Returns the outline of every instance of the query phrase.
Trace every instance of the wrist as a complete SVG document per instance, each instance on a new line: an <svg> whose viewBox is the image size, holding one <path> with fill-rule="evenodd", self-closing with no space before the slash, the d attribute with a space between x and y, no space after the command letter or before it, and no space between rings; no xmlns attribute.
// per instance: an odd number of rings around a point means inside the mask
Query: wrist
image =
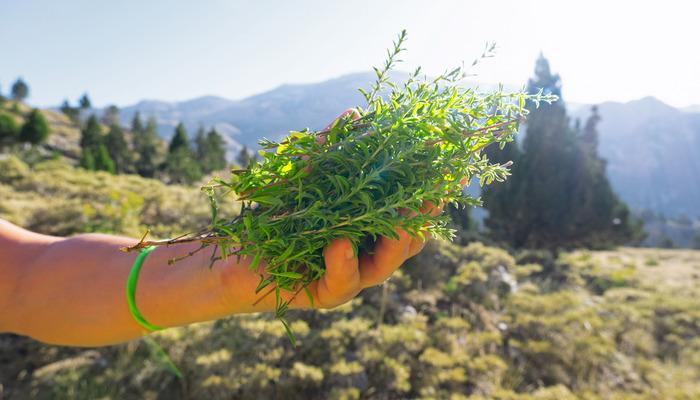
<svg viewBox="0 0 700 400"><path fill-rule="evenodd" d="M223 299L223 290L218 265L209 269L211 250L194 251L200 246L196 244L189 244L155 249L144 261L135 296L136 304L146 320L152 324L164 328L219 318L230 313ZM168 264L169 260L181 258L187 256L172 264Z"/></svg>

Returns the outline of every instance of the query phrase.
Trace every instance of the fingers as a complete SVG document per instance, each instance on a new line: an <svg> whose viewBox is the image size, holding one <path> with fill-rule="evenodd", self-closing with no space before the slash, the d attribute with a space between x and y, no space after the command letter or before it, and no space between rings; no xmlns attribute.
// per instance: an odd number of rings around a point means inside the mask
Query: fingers
<svg viewBox="0 0 700 400"><path fill-rule="evenodd" d="M353 108L349 108L344 111L322 130L325 131L331 128L336 121L351 114L351 120L356 120L362 117L357 110ZM320 144L326 144L326 135L318 135L316 141Z"/></svg>
<svg viewBox="0 0 700 400"><path fill-rule="evenodd" d="M361 290L360 281L360 274L358 266L358 258L355 256L352 245L348 239L337 239L330 244L326 249L324 255L326 268L326 272L318 282L316 289L317 299L321 308L333 307L343 303L355 296Z"/></svg>
<svg viewBox="0 0 700 400"><path fill-rule="evenodd" d="M364 287L374 286L383 282L409 257L409 251L413 240L406 232L399 228L395 229L399 236L398 240L385 237L381 237L376 244L372 254L362 254L360 257L360 268L361 286Z"/></svg>
<svg viewBox="0 0 700 400"><path fill-rule="evenodd" d="M330 129L333 124L339 119L340 119L349 115L351 115L351 120L356 120L362 117L361 116L360 114L356 109L352 108L348 108L340 114L329 124L322 130L325 130Z"/></svg>
<svg viewBox="0 0 700 400"><path fill-rule="evenodd" d="M409 248L409 253L407 258L411 258L421 252L425 246L425 245L430 238L430 234L425 233L422 239L419 237L413 238L411 244Z"/></svg>
<svg viewBox="0 0 700 400"><path fill-rule="evenodd" d="M395 240L384 237L380 238L375 247L373 254L364 254L360 256L360 268L361 286L364 287L374 286L383 282L390 277L393 272L400 267L403 262L407 259L414 256L420 252L429 238L429 234L425 234L423 238L410 236L400 228L396 230L400 240ZM423 213L428 213L432 216L436 216L440 214L444 206L442 202L437 206L426 201L420 211ZM401 209L402 214L410 218L415 214Z"/></svg>

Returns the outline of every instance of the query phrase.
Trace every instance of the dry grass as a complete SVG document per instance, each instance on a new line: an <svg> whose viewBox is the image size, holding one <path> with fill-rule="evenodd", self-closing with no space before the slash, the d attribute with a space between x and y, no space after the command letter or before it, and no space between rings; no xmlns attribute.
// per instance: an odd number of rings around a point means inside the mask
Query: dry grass
<svg viewBox="0 0 700 400"><path fill-rule="evenodd" d="M613 251L605 251L591 252L594 259L598 261L601 268L615 268L632 265L636 268L637 276L645 283L653 286L658 285L667 285L671 287L682 288L697 287L700 283L700 250L643 248L623 247Z"/></svg>

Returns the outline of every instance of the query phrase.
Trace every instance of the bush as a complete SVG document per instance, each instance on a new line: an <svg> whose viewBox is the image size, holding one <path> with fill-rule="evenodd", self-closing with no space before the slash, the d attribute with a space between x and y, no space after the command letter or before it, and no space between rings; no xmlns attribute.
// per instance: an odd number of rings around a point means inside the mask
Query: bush
<svg viewBox="0 0 700 400"><path fill-rule="evenodd" d="M17 139L19 132L19 127L14 117L4 112L0 112L0 145L14 143Z"/></svg>

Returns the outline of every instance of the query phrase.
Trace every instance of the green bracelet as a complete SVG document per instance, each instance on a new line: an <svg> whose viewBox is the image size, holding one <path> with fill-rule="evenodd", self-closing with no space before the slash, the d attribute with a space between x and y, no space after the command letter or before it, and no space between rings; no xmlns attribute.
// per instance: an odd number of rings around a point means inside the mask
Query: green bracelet
<svg viewBox="0 0 700 400"><path fill-rule="evenodd" d="M140 325L150 331L156 331L164 329L147 322L136 306L135 296L138 278L143 263L147 255L155 249L155 246L151 246L142 249L134 262L127 281L126 290L127 300L130 312L135 321Z"/></svg>

